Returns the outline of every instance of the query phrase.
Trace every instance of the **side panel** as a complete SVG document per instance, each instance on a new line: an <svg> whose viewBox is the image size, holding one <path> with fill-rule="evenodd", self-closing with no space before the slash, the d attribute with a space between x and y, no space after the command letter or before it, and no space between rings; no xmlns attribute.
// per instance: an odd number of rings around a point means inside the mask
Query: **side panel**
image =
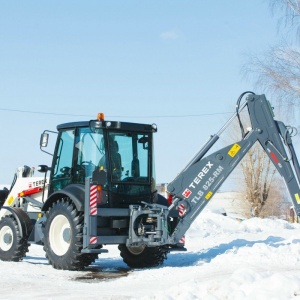
<svg viewBox="0 0 300 300"><path fill-rule="evenodd" d="M3 205L11 207L15 206L20 207L20 202L23 201L21 196L22 192L30 190L31 189L38 188L42 189L39 192L29 195L37 201L41 203L42 203L43 192L44 184L44 177L19 177L21 178L17 178L15 183L7 196L5 201ZM34 212L39 212L39 211L38 207L29 203L27 207L27 211ZM7 210L2 210L1 208L0 213L0 218L1 218L8 214ZM47 195L47 183L44 192L44 196L46 197Z"/></svg>

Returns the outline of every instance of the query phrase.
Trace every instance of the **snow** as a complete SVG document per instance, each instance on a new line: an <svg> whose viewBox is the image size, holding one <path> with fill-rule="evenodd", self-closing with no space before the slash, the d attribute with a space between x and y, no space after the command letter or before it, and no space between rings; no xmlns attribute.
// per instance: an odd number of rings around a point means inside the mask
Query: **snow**
<svg viewBox="0 0 300 300"><path fill-rule="evenodd" d="M162 266L150 269L130 269L123 263L116 246L107 246L109 253L101 254L94 264L84 271L69 271L55 270L48 264L41 246L31 245L27 257L21 262L6 262L0 261L0 272L2 284L1 299L13 299L17 298L28 299L141 299L206 299L210 300L227 299L300 299L300 225L287 223L286 221L254 218L241 221L205 210L194 223L187 233L186 238L187 252L171 252Z"/></svg>

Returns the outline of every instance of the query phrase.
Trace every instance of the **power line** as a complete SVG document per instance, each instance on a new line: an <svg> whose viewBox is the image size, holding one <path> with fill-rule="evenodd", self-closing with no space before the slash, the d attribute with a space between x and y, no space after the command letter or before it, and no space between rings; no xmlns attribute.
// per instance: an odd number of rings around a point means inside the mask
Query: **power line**
<svg viewBox="0 0 300 300"><path fill-rule="evenodd" d="M195 117L206 116L217 115L232 114L235 112L226 112L222 113L221 112L217 113L211 113L195 114L191 114L183 115L185 114L177 115L158 115L140 116L110 116L113 117L118 117L139 118L173 118L190 117Z"/></svg>
<svg viewBox="0 0 300 300"><path fill-rule="evenodd" d="M175 115L147 115L149 116L142 115L136 116L116 115L109 115L109 117L118 118L174 118L193 117L210 116L214 115L218 115L233 114L234 112L219 112L215 113L211 113L193 114L189 114L183 115L185 114ZM14 109L0 108L0 111L16 112L21 113L35 114L63 116L82 117L91 117L91 115L79 114L58 113L52 112L30 111L32 110L22 110Z"/></svg>
<svg viewBox="0 0 300 300"><path fill-rule="evenodd" d="M89 117L92 115L88 115L72 114L62 113L46 112L36 111L22 110L12 109L0 108L0 111L6 111L13 112L24 113L37 114L52 115L56 115L73 116L82 116Z"/></svg>

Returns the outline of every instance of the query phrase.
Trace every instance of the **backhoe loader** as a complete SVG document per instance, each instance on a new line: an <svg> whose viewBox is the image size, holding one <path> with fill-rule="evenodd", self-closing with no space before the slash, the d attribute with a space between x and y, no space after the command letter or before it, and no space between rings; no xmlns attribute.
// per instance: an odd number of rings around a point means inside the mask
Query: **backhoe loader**
<svg viewBox="0 0 300 300"><path fill-rule="evenodd" d="M52 166L41 165L37 168L43 175L34 178L33 169L26 166L18 169L11 188L0 191L0 259L8 261L21 261L28 251L30 243L37 243L42 245L50 264L56 269L79 270L83 269L95 261L100 253L107 252L105 245L117 244L124 262L131 268L147 268L161 265L170 251L184 251L183 238L190 226L213 197L221 186L254 144L258 142L273 163L285 182L297 215L300 216L300 170L298 160L292 142L292 128L274 119L273 109L264 95L256 95L251 92L245 92L238 99L235 113L219 132L211 136L201 149L167 187L169 198L167 199L157 193L156 188L153 151L153 135L157 130L156 125L109 121L101 114L94 120L59 124L56 132L46 130L41 134L40 149L53 156ZM241 133L241 139L212 153L210 151L226 128L237 118ZM248 113L251 125L245 128L241 118L241 112ZM49 139L56 135L56 145L53 152L47 149ZM245 102L240 104L245 96Z"/></svg>

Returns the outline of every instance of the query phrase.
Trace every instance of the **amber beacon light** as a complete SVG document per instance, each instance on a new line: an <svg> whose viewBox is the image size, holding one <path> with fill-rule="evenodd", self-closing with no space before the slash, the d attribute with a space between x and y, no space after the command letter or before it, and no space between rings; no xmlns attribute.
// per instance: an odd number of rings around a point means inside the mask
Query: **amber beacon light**
<svg viewBox="0 0 300 300"><path fill-rule="evenodd" d="M102 121L104 121L104 113L98 113L97 118L97 120Z"/></svg>

